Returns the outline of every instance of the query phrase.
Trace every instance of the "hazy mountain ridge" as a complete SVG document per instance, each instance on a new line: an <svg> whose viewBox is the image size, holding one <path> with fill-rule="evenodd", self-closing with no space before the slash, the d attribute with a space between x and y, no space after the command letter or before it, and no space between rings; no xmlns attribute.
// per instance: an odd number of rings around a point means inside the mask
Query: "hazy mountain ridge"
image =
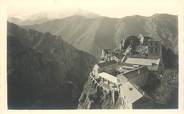
<svg viewBox="0 0 184 114"><path fill-rule="evenodd" d="M146 36L149 36L156 39L160 39L166 48L171 48L171 50L178 54L178 49L177 44L178 40L177 25L177 16L173 15L165 14L156 14L154 15L149 17L139 16L137 15L133 16L129 16L122 18L112 18L99 16L95 18L87 18L83 16L73 16L61 19L53 20L45 22L45 23L28 26L24 27L27 28L31 28L37 30L41 32L49 32L55 35L58 35L63 36L63 39L74 46L75 47L79 49L90 53L97 57L99 57L101 52L101 49L106 48L114 48L119 44L120 40L124 38L124 39L131 35L135 35L142 34Z"/></svg>
<svg viewBox="0 0 184 114"><path fill-rule="evenodd" d="M33 18L35 17L33 17L26 19L23 20L23 19L16 17L9 17L8 20L9 22L19 25L30 25L39 24L49 21L50 19L49 20L47 16L41 16L43 15Z"/></svg>
<svg viewBox="0 0 184 114"><path fill-rule="evenodd" d="M94 57L84 52L78 50L69 45L60 38L61 37L54 36L49 33L44 34L33 30L25 30L11 23L8 23L8 38L7 36L8 44L8 90L9 108L76 108L78 98L82 90L83 84L87 80L90 69L92 67L96 60Z"/></svg>
<svg viewBox="0 0 184 114"><path fill-rule="evenodd" d="M77 10L70 10L54 11L42 12L34 14L31 14L19 16L10 16L8 17L8 21L14 23L18 25L31 25L44 23L44 22L56 19L66 18L67 17L77 15L83 16L87 18L93 18L98 17L98 15L94 13L86 11L79 9Z"/></svg>

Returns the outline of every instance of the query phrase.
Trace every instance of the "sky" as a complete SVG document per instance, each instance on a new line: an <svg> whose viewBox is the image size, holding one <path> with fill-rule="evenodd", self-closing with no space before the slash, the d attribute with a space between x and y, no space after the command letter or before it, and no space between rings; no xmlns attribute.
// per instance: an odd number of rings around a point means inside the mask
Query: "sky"
<svg viewBox="0 0 184 114"><path fill-rule="evenodd" d="M21 16L34 14L43 12L56 11L54 12L67 11L82 10L95 13L103 16L114 17L122 17L126 16L137 15L150 16L156 13L162 13L177 14L178 9L177 8L178 5L181 0L7 0L8 14L10 16Z"/></svg>

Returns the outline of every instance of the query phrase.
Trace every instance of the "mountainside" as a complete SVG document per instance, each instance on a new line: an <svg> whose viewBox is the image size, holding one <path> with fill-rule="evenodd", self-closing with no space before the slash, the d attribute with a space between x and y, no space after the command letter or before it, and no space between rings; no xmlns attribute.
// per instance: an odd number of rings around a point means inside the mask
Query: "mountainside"
<svg viewBox="0 0 184 114"><path fill-rule="evenodd" d="M8 54L7 52L8 62L8 107L11 108L29 109L32 108L36 109L41 108L76 108L78 103L78 99L81 93L84 84L88 77L88 74L91 68L96 61L96 59L91 55L87 53L78 50L74 48L62 40L60 37L51 35L50 33L42 33L32 30L25 30L14 24L8 23L7 37L8 47Z"/></svg>
<svg viewBox="0 0 184 114"><path fill-rule="evenodd" d="M165 14L156 14L150 17L145 17L136 15L134 16L129 16L122 18L112 18L99 16L95 18L87 18L84 16L78 16L80 15L68 17L61 19L52 20L41 24L37 24L29 26L23 26L26 28L31 28L37 30L41 32L49 32L55 35L61 35L65 41L66 41L70 44L79 49L90 53L99 58L101 51L101 49L108 48L114 48L118 45L119 45L120 40L127 38L128 36L142 34L151 37L155 39L160 39L162 43L166 48L170 48L175 54L178 54L178 49L177 45L178 39L177 26L177 16L173 15Z"/></svg>

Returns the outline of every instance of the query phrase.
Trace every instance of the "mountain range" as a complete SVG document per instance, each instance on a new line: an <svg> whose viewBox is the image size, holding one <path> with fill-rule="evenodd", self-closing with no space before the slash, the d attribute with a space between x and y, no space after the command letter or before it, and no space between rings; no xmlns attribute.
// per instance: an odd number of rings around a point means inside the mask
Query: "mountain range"
<svg viewBox="0 0 184 114"><path fill-rule="evenodd" d="M49 33L41 33L34 30L26 30L12 23L8 23L7 38L7 54L8 84L8 108L13 109L24 109L57 108L76 108L79 96L80 96L83 86L88 77L90 70L96 61L95 57L89 54L76 49L64 41L60 37L52 35Z"/></svg>
<svg viewBox="0 0 184 114"><path fill-rule="evenodd" d="M54 19L49 19L44 16L33 16L23 21L17 18L9 18L13 23L8 23L7 37L8 49L8 64L8 107L11 109L26 109L57 108L61 109L72 108L76 108L78 104L78 100L84 85L88 78L88 74L101 55L101 50L107 48L115 48L120 45L121 40L133 35L137 35L141 34L155 39L159 39L164 47L163 57L167 67L171 66L171 64L175 64L177 67L178 43L178 20L176 15L162 14L155 14L154 16L146 17L137 15L120 18L113 18L96 15L75 15ZM174 56L174 62L170 64L173 59Z"/></svg>
<svg viewBox="0 0 184 114"><path fill-rule="evenodd" d="M145 36L153 37L152 38L161 40L162 44L167 48L171 49L175 54L178 54L178 32L177 34L178 28L178 24L177 17L176 15L162 14L156 14L154 15L149 17L139 16L140 15L129 16L121 18L113 18L101 16L93 17L95 18L90 18L83 16L79 15L75 15L68 17L59 19L55 19L44 22L40 24L38 24L23 26L25 28L30 28L44 33L46 32L50 32L50 33L55 35L62 36L63 40L72 45L78 49L82 50L91 54L98 58L99 58L102 49L107 48L113 48L117 47L122 39L126 39L128 36L142 34Z"/></svg>

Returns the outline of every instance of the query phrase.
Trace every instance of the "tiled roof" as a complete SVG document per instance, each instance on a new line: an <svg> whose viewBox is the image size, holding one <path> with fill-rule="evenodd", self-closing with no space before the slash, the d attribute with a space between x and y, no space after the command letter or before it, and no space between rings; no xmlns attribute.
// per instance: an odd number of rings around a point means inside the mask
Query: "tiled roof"
<svg viewBox="0 0 184 114"><path fill-rule="evenodd" d="M121 91L120 89L121 93L121 96L124 97L125 100L129 103L133 103L139 99L143 97L143 94L136 89L130 82L128 82L126 83L121 86L120 87Z"/></svg>
<svg viewBox="0 0 184 114"><path fill-rule="evenodd" d="M160 61L159 57L158 59L149 59L145 58L147 59L143 58L127 58L125 61L125 63L130 64L135 64L142 65L146 65L146 66L154 64L159 65Z"/></svg>

